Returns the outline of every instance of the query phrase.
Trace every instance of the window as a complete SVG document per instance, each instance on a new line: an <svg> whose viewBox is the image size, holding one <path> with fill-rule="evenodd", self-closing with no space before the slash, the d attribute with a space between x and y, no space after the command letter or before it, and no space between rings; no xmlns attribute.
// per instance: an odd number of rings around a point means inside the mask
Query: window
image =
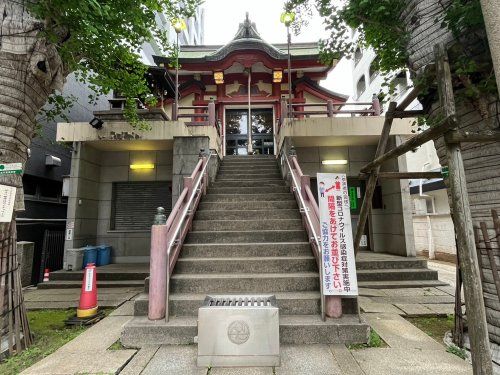
<svg viewBox="0 0 500 375"><path fill-rule="evenodd" d="M370 82L372 82L379 74L379 72L374 66L373 60L372 63L370 65L369 70Z"/></svg>
<svg viewBox="0 0 500 375"><path fill-rule="evenodd" d="M358 98L363 94L366 88L366 80L364 74L363 77L362 75L358 81L356 91L357 89L357 94Z"/></svg>
<svg viewBox="0 0 500 375"><path fill-rule="evenodd" d="M361 50L359 46L356 50L354 56L354 60L356 66L360 61L363 55L362 51Z"/></svg>
<svg viewBox="0 0 500 375"><path fill-rule="evenodd" d="M113 194L111 218L111 230L149 230L153 222L157 207L164 207L167 217L172 210L172 186L171 182L163 181L155 181L153 182L117 182L113 184Z"/></svg>

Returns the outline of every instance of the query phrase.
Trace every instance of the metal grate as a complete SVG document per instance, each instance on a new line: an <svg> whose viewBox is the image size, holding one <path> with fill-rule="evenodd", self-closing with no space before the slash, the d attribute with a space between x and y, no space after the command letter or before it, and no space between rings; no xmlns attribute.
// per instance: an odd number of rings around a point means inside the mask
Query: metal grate
<svg viewBox="0 0 500 375"><path fill-rule="evenodd" d="M235 295L233 296L208 296L205 298L203 306L206 307L230 307L232 306L237 307L277 307L276 297L273 295L263 295L255 296L241 295L239 296Z"/></svg>

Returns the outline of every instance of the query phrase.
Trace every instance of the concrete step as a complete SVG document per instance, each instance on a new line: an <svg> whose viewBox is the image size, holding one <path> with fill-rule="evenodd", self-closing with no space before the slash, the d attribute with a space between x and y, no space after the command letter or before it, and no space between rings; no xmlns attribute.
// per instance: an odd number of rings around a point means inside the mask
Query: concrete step
<svg viewBox="0 0 500 375"><path fill-rule="evenodd" d="M303 242L308 240L305 230L262 230L258 231L196 231L190 232L187 236L185 243L190 244L197 243L201 244L216 243L250 243L271 242L275 243L284 242Z"/></svg>
<svg viewBox="0 0 500 375"><path fill-rule="evenodd" d="M97 288L112 288L135 287L144 287L144 279L140 280L123 280L101 281L98 278L97 283ZM37 284L37 289L60 289L77 288L81 288L82 280L63 280L51 281Z"/></svg>
<svg viewBox="0 0 500 375"><path fill-rule="evenodd" d="M389 289L412 288L425 288L430 287L445 286L449 284L438 280L389 280L387 281L358 281L358 288L383 289Z"/></svg>
<svg viewBox="0 0 500 375"><path fill-rule="evenodd" d="M275 186L286 186L285 180L281 179L270 179L266 180L259 180L255 181L251 180L233 180L219 181L215 181L209 186L214 187L261 187L270 186L268 187Z"/></svg>
<svg viewBox="0 0 500 375"><path fill-rule="evenodd" d="M246 168L242 167L238 168L226 168L228 167L223 168L221 167L218 172L218 176L226 176L246 174L254 175L257 174L277 174L281 176L280 171L277 166L269 167L259 166L254 168Z"/></svg>
<svg viewBox="0 0 500 375"><path fill-rule="evenodd" d="M269 219L264 216L259 220L195 220L193 223L193 231L220 231L265 230L299 230L304 229L301 219Z"/></svg>
<svg viewBox="0 0 500 375"><path fill-rule="evenodd" d="M236 161L243 162L247 161L264 160L272 160L276 162L276 156L272 155L227 155L223 157L223 162L228 162L228 161L232 162Z"/></svg>
<svg viewBox="0 0 500 375"><path fill-rule="evenodd" d="M192 257L200 257L204 258L215 257L258 257L262 258L267 257L292 256L307 256L313 254L309 242L284 242L282 243L241 243L219 244L184 244L181 253L182 260Z"/></svg>
<svg viewBox="0 0 500 375"><path fill-rule="evenodd" d="M281 174L277 173L240 173L236 174L218 173L217 178L216 176L216 181L239 180L259 180L278 179L282 179Z"/></svg>
<svg viewBox="0 0 500 375"><path fill-rule="evenodd" d="M121 272L117 271L111 272L102 270L98 267L96 268L97 272L97 279L99 283L106 281L128 281L137 280L143 282L145 278L149 276L149 265L145 270L130 272ZM62 271L50 272L50 281L79 281L81 285L83 278L83 270L79 271L68 271L60 270Z"/></svg>
<svg viewBox="0 0 500 375"><path fill-rule="evenodd" d="M256 273L252 274L242 273L220 274L172 274L170 289L171 293L203 293L210 294L245 293L249 294L254 293L295 292L308 291L314 291L319 290L319 277L318 273L312 272L304 272L300 273ZM149 292L149 277L145 282L146 292Z"/></svg>
<svg viewBox="0 0 500 375"><path fill-rule="evenodd" d="M215 202L203 200L199 203L198 211L209 210L254 210L258 210L267 209L265 210L293 209L298 210L298 206L296 201L292 199L293 200L271 201L267 201L261 200L251 201L229 202Z"/></svg>
<svg viewBox="0 0 500 375"><path fill-rule="evenodd" d="M394 281L405 280L403 281L417 280L421 281L426 280L438 280L438 276L437 271L426 269L378 269L374 270L358 270L357 275L359 281Z"/></svg>
<svg viewBox="0 0 500 375"><path fill-rule="evenodd" d="M320 314L320 296L319 292L312 291L310 292L290 292L276 293L277 302L280 309L280 314L293 315L309 315ZM196 316L205 299L206 294L184 294L179 293L175 294L171 294L169 307L171 316ZM143 293L135 299L134 308L134 316L147 316L149 300L148 294Z"/></svg>
<svg viewBox="0 0 500 375"><path fill-rule="evenodd" d="M394 269L400 269L404 268L409 269L409 268L416 269L425 269L427 266L427 260L418 258L400 258L402 259L388 260L356 260L356 266L358 270L363 270Z"/></svg>
<svg viewBox="0 0 500 375"><path fill-rule="evenodd" d="M261 257L239 257L217 258L182 258L178 259L174 272L177 274L194 273L206 274L207 273L225 273L229 274L236 273L277 273L314 272L318 271L315 258L311 255L309 256L296 256L266 257L264 261Z"/></svg>
<svg viewBox="0 0 500 375"><path fill-rule="evenodd" d="M247 164L241 165L243 164L228 164L222 163L219 168L219 172L246 171L255 171L251 173L271 170L270 171L278 173L280 170L276 162L271 163Z"/></svg>
<svg viewBox="0 0 500 375"><path fill-rule="evenodd" d="M339 319L329 319L324 323L318 315L280 315L280 343L285 344L345 344L366 343L368 340L370 327L356 315L346 315ZM151 321L146 317L135 317L124 326L121 337L121 343L126 347L138 348L148 345L186 345L194 343L194 338L197 334L197 317L182 317L172 316L167 324L165 320Z"/></svg>
<svg viewBox="0 0 500 375"><path fill-rule="evenodd" d="M281 193L290 193L290 188L286 186L260 186L256 187L212 187L208 189L207 193L211 195L212 194L240 194L244 195L249 194L258 194Z"/></svg>
<svg viewBox="0 0 500 375"><path fill-rule="evenodd" d="M261 218L270 219L300 219L301 215L298 209L283 209L267 210L263 209L261 210L235 210L231 211L227 210L214 210L210 211L206 210L197 210L195 217L195 220L217 220L221 219L228 220L239 220Z"/></svg>
<svg viewBox="0 0 500 375"><path fill-rule="evenodd" d="M289 192L284 193L277 193L255 194L208 194L203 197L203 202L239 202L258 201L262 201L266 202L271 201L295 201L294 196Z"/></svg>

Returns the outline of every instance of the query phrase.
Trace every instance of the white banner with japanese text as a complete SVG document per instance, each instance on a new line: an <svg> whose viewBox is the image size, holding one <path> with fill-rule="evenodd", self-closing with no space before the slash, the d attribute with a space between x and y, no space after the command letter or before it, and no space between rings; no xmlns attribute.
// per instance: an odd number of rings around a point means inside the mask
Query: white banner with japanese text
<svg viewBox="0 0 500 375"><path fill-rule="evenodd" d="M350 202L346 174L318 173L317 175L320 222L320 231L322 255L322 286L324 295L330 295L353 296L358 295L358 291L350 210Z"/></svg>

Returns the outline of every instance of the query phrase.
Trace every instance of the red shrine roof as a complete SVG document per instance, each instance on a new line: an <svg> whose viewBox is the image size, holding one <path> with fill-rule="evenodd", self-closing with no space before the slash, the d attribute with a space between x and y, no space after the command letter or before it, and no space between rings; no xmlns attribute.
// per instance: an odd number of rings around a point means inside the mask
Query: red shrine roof
<svg viewBox="0 0 500 375"><path fill-rule="evenodd" d="M257 62L261 62L268 68L286 69L288 55L287 44L272 44L265 42L257 31L255 23L251 22L247 15L245 21L241 23L235 37L225 45L182 46L179 56L179 62L182 71L205 72L228 69L235 62L239 62L248 67ZM291 45L290 52L292 63L292 70L307 70L321 73L325 76L336 64L327 65L320 63L318 43L296 43ZM169 66L170 58L165 56L154 56L154 60L157 65Z"/></svg>

